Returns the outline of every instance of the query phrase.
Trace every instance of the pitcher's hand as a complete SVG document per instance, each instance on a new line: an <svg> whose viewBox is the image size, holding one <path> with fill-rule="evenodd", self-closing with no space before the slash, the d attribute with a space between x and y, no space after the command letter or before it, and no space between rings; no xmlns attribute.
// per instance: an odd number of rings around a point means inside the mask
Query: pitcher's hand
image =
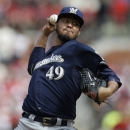
<svg viewBox="0 0 130 130"><path fill-rule="evenodd" d="M47 23L43 28L42 30L43 34L44 35L48 37L50 33L51 34L56 28L56 24L52 25L49 21L49 18L47 18Z"/></svg>

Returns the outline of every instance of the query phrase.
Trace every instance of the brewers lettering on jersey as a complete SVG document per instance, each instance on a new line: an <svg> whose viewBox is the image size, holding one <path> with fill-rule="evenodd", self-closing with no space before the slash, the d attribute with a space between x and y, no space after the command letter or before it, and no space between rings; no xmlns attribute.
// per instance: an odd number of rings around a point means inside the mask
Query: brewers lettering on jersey
<svg viewBox="0 0 130 130"><path fill-rule="evenodd" d="M64 7L59 13L57 22L53 25L49 23L49 18L47 18L47 22L43 28L41 35L38 40L30 56L28 66L28 72L31 76L31 78L28 89L28 92L24 100L22 107L23 113L22 111L22 116L17 127L16 126L15 130L77 130L73 127L76 116L76 103L77 99L81 96L82 92L80 87L80 83L81 79L80 71L84 69L84 68L88 68L97 78L104 78L105 81L107 81L107 87L102 86L99 88L98 97L101 102L106 100L109 96L113 94L120 88L121 84L120 80L114 71L109 67L104 59L91 47L76 40L79 35L80 35L82 26L84 23L83 17L83 13L78 9L74 7ZM84 93L86 96L87 98L87 93Z"/></svg>
<svg viewBox="0 0 130 130"><path fill-rule="evenodd" d="M56 55L52 54L52 56L50 58L44 59L41 61L40 61L37 63L36 64L34 69L36 69L42 66L43 65L53 62L63 62L64 60L61 55Z"/></svg>

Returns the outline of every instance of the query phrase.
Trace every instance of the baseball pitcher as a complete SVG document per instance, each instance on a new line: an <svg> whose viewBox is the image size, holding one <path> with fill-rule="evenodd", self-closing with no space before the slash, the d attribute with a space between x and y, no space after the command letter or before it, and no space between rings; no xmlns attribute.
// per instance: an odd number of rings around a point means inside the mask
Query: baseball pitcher
<svg viewBox="0 0 130 130"><path fill-rule="evenodd" d="M57 20L55 24L51 24L49 17L46 24L42 29L42 33L35 46L30 56L28 67L28 73L32 76L29 85L28 89L28 93L24 100L22 108L23 110L22 116L16 129L14 130L76 130L73 126L76 115L76 102L79 97L83 93L90 98L96 103L100 104L103 102L120 88L121 84L120 80L114 71L109 67L104 59L92 48L84 44L77 41L76 38L81 34L81 28L84 23L83 17L83 13L78 9L74 7L64 7L60 12ZM49 34L53 34L52 36Z"/></svg>

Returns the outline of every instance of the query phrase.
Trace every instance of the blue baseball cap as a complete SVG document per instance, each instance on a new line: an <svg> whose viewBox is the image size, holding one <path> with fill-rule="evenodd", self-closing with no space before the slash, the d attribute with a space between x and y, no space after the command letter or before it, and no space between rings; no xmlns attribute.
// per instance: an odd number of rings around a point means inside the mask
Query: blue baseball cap
<svg viewBox="0 0 130 130"><path fill-rule="evenodd" d="M58 17L59 20L60 18L60 17L68 15L72 15L78 18L82 27L83 23L84 25L83 14L78 8L72 7L66 7L62 8L62 9L59 14Z"/></svg>

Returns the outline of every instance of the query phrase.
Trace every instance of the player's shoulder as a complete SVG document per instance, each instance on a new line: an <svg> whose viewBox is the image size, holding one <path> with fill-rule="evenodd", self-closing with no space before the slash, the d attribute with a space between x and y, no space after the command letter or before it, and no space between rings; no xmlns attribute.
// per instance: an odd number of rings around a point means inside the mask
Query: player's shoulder
<svg viewBox="0 0 130 130"><path fill-rule="evenodd" d="M78 41L77 42L76 47L77 45L78 49L80 49L82 51L88 51L95 52L95 50L91 47L88 45L84 43L82 43Z"/></svg>
<svg viewBox="0 0 130 130"><path fill-rule="evenodd" d="M87 54L93 54L91 55L96 56L103 60L104 60L100 54L101 53L98 53L95 49L88 45L77 41L76 47L78 51L79 55L80 53L84 54L82 53Z"/></svg>
<svg viewBox="0 0 130 130"><path fill-rule="evenodd" d="M73 45L74 49L73 51L78 54L83 53L85 53L83 54L90 52L88 53L93 53L97 55L99 55L95 49L84 43L80 42L76 40L73 40L69 41L67 45L69 45L69 48L72 48Z"/></svg>

